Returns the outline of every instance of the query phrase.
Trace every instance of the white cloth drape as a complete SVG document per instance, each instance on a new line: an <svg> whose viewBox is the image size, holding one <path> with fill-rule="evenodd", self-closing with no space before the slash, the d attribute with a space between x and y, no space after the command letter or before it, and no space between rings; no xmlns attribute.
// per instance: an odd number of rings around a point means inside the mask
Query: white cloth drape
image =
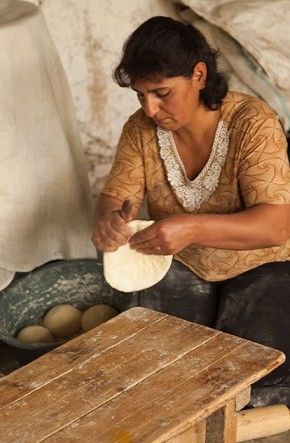
<svg viewBox="0 0 290 443"><path fill-rule="evenodd" d="M8 285L16 271L28 271L50 260L66 258L95 257L96 253L90 240L91 232L91 201L86 170L70 92L65 74L40 9L26 2L11 0L1 0L0 5L0 192L0 290Z"/></svg>

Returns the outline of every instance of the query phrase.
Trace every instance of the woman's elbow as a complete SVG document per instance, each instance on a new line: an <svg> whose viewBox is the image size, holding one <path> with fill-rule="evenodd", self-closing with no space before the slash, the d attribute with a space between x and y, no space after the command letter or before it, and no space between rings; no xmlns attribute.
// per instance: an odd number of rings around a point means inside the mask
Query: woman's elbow
<svg viewBox="0 0 290 443"><path fill-rule="evenodd" d="M274 216L269 221L269 225L272 239L273 243L273 246L280 246L285 244L290 238L290 204L285 205L271 206L272 213ZM273 214L273 210L276 212Z"/></svg>
<svg viewBox="0 0 290 443"><path fill-rule="evenodd" d="M290 227L288 226L284 226L280 227L274 227L271 234L271 246L281 246L285 244L288 240L290 237Z"/></svg>

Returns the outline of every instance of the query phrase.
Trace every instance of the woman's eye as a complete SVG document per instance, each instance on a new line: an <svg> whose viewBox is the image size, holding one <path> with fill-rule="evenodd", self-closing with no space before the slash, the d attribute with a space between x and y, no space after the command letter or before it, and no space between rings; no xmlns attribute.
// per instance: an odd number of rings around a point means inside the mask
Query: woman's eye
<svg viewBox="0 0 290 443"><path fill-rule="evenodd" d="M164 98L168 96L170 92L171 91L169 91L165 90L167 91L162 91L156 92L156 95L161 98Z"/></svg>

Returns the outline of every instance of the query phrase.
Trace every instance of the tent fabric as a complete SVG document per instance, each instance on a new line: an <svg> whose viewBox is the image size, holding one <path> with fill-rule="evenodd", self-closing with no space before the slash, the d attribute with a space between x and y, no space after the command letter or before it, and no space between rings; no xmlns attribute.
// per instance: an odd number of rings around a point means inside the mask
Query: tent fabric
<svg viewBox="0 0 290 443"><path fill-rule="evenodd" d="M28 3L15 0L7 0L1 3L0 12L0 57L1 61L0 84L0 147L1 151L0 178L0 290L9 284L15 272L24 272L29 271L51 260L96 257L96 252L90 240L92 225L92 207L86 168L67 79L40 9Z"/></svg>
<svg viewBox="0 0 290 443"><path fill-rule="evenodd" d="M290 37L289 33L290 19L289 0L257 0L253 2L249 0L210 0L206 1L200 0L183 0L182 3L188 7L194 13L192 24L195 24L197 15L208 23L208 31L217 48L219 49L235 77L250 90L270 104L279 116L285 131L290 131Z"/></svg>

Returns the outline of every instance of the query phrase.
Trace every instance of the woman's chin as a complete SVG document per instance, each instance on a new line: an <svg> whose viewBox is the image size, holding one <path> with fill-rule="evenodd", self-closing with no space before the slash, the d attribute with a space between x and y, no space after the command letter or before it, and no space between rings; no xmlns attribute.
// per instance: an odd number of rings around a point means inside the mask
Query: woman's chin
<svg viewBox="0 0 290 443"><path fill-rule="evenodd" d="M166 130L168 131L173 129L174 123L171 118L165 118L167 119L157 120L155 121L156 123L161 129Z"/></svg>

